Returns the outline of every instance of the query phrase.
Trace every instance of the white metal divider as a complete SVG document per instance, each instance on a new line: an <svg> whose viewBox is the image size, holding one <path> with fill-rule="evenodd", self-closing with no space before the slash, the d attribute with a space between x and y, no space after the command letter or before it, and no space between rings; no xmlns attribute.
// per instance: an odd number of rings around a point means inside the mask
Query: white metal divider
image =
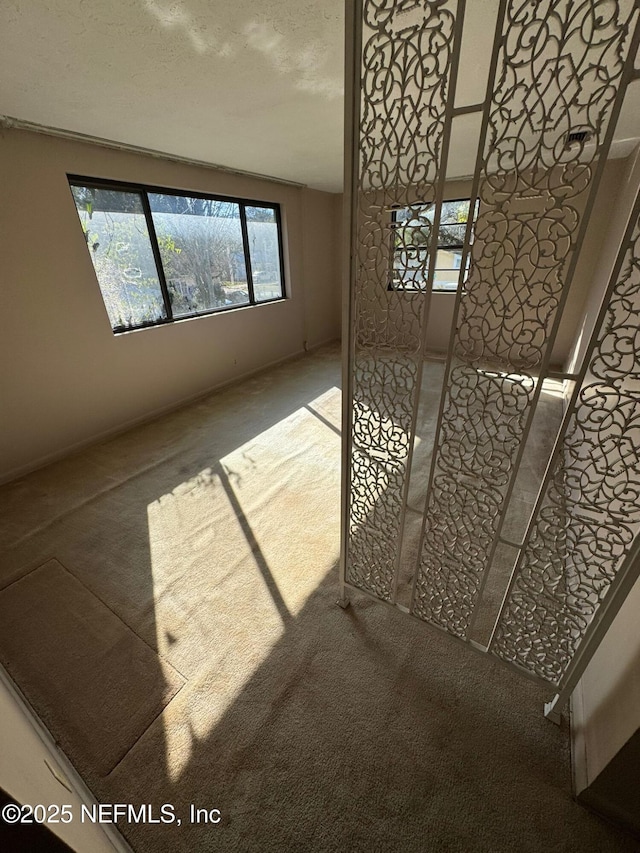
<svg viewBox="0 0 640 853"><path fill-rule="evenodd" d="M439 0L432 2L365 0L353 4L353 41L348 47L348 70L352 75L347 96L349 136L347 153L351 244L349 256L350 299L346 307L346 380L344 389L345 475L343 498L342 586L351 585L385 601L395 602L408 479L411 462L431 290L445 177L464 13L464 0ZM394 256L407 250L408 231L393 221L395 210L406 210L412 222L430 231L428 245L418 271L424 284L421 293L404 288L410 272L400 273L400 284L390 289ZM424 202L435 202L437 213L433 225L424 218Z"/></svg>
<svg viewBox="0 0 640 853"><path fill-rule="evenodd" d="M570 401L569 402L489 646L489 652L541 677L561 691L549 713L570 694L640 571L640 191L630 217Z"/></svg>
<svg viewBox="0 0 640 853"><path fill-rule="evenodd" d="M606 561L604 538L594 533L623 518L605 503L607 483L592 476L592 487L601 490L597 510L585 525L579 468L568 499L564 492L571 441L580 443L580 385L598 351L598 336L606 326L610 344L614 319L605 300L565 418L523 544L510 543L519 553L489 646L477 644L471 634L502 528L545 375L550 376L551 351L627 86L634 77L633 63L640 35L637 0L546 0L537 4L500 0L487 94L484 104L455 109L455 86L464 15L464 0L353 0L347 3L347 61L345 189L349 236L344 314L343 477L340 605L346 606L351 588L396 605L401 548L429 311L452 118L465 112L484 111L470 206L481 200L474 234L468 224L431 468L419 558L414 577L411 614L534 679L561 690L549 712L552 719L574 685L640 567L640 542L631 524L613 559ZM395 256L407 249L407 235L393 223L393 209L405 208L414 227L431 201L438 210L420 271L423 293L406 292L402 270L398 289L388 287ZM628 288L621 303L640 322L640 299L630 308L629 277L639 266L631 221L607 293L614 303L617 287ZM581 524L602 547L594 580L567 556L573 526ZM636 408L615 451L622 469L638 461L640 412ZM640 347L626 340L626 369L640 377ZM471 263L466 282L462 281L468 255Z"/></svg>
<svg viewBox="0 0 640 853"><path fill-rule="evenodd" d="M451 342L430 475L421 546L411 608L413 614L465 640L470 640L486 582L491 570L562 315L635 56L630 27L637 17L633 4L550 2L524 4L510 0L495 41L490 96L486 103L474 183L481 202L472 245L465 246L471 260L467 279L458 289L454 332ZM573 144L566 144L575 132L585 135Z"/></svg>

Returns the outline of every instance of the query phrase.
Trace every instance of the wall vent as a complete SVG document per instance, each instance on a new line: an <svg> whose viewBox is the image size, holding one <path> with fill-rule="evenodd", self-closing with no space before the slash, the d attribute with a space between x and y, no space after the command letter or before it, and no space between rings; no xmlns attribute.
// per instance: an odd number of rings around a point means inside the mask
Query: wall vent
<svg viewBox="0 0 640 853"><path fill-rule="evenodd" d="M566 144L567 146L577 142L582 143L587 141L591 138L592 134L588 131L574 131L572 132L568 132L566 136Z"/></svg>

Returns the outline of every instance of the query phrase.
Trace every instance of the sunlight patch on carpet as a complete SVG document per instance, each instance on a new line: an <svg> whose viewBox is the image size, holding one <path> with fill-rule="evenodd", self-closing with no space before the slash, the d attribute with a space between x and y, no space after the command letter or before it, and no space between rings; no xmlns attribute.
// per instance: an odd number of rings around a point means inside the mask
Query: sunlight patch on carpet
<svg viewBox="0 0 640 853"><path fill-rule="evenodd" d="M340 433L340 391L333 388L186 480L147 506L147 513L158 649L189 679L195 677L204 657L211 673L206 704L179 703L165 713L170 774L177 779L195 741L208 735L277 643L290 620L294 619L337 561L339 550Z"/></svg>

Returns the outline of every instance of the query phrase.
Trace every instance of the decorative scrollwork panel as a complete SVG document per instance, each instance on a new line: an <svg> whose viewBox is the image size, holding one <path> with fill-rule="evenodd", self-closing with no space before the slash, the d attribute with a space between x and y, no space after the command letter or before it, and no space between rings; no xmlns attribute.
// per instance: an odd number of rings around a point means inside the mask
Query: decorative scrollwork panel
<svg viewBox="0 0 640 853"><path fill-rule="evenodd" d="M601 603L606 597L630 545L640 529L640 221L636 223L627 245L622 247L624 261L618 281L610 287L608 306L589 356L588 373L576 399L563 440L562 453L556 458L540 509L520 559L491 644L491 652L558 686Z"/></svg>
<svg viewBox="0 0 640 853"><path fill-rule="evenodd" d="M405 291L429 280L432 223L424 217L424 203L434 200L444 179L442 157L445 127L452 117L447 110L456 26L457 3L450 0L364 0L361 69L360 123L356 134L359 150L356 208L356 251L353 310L352 398L352 449L349 472L350 518L347 544L346 581L388 601L392 598L395 566L399 554L407 470L418 391L425 312L424 294ZM420 232L426 247L411 269L401 261ZM411 222L411 228L404 228L393 219L399 208Z"/></svg>
<svg viewBox="0 0 640 853"><path fill-rule="evenodd" d="M445 377L444 407L437 435L425 515L425 527L412 605L413 614L467 640L482 587L496 548L522 452L538 399L537 376L547 368L559 316L588 221L583 214L597 188L597 167L608 151L611 119L622 100L624 71L630 61L631 26L637 16L632 2L548 0L534 4L510 0L506 5L492 97L487 107L487 131L477 177L480 205L470 256L470 268L459 299L453 348ZM573 143L568 134L579 134Z"/></svg>
<svg viewBox="0 0 640 853"><path fill-rule="evenodd" d="M440 461L435 470L428 503L429 523L425 531L423 553L438 554L437 571L428 573L422 570L417 579L413 606L420 616L464 639L477 596L480 573L476 567L491 547L495 534L495 520L502 509L503 491L511 476L510 462L520 443L522 419L529 405L535 384L530 377L481 369L455 359L452 368L444 419L441 426L438 449Z"/></svg>

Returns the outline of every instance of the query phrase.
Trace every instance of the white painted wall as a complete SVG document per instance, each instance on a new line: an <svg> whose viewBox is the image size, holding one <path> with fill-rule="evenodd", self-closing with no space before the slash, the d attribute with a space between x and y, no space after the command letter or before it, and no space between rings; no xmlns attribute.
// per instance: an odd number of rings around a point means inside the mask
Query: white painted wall
<svg viewBox="0 0 640 853"><path fill-rule="evenodd" d="M640 583L636 583L588 667L576 690L580 707L574 723L580 729L574 733L581 745L581 753L577 758L583 765L576 776L579 781L577 793L589 786L640 727L640 623L637 616L640 611ZM636 768L636 782L640 768Z"/></svg>
<svg viewBox="0 0 640 853"><path fill-rule="evenodd" d="M47 827L73 849L83 853L112 853L131 849L111 826L106 832L104 826L81 820L81 803L91 806L95 801L55 747L53 741L13 688L6 674L2 671L0 678L0 787L21 804L71 806L72 821L68 823L47 823ZM56 813L48 812L51 817Z"/></svg>
<svg viewBox="0 0 640 853"><path fill-rule="evenodd" d="M275 362L303 351L304 347L339 337L339 281L335 269L334 218L338 197L327 193L30 132L0 129L0 182L3 198L0 215L3 286L0 383L1 417L0 480L8 480L89 442ZM113 336L67 182L66 173L230 195L281 203L283 219L287 300Z"/></svg>

